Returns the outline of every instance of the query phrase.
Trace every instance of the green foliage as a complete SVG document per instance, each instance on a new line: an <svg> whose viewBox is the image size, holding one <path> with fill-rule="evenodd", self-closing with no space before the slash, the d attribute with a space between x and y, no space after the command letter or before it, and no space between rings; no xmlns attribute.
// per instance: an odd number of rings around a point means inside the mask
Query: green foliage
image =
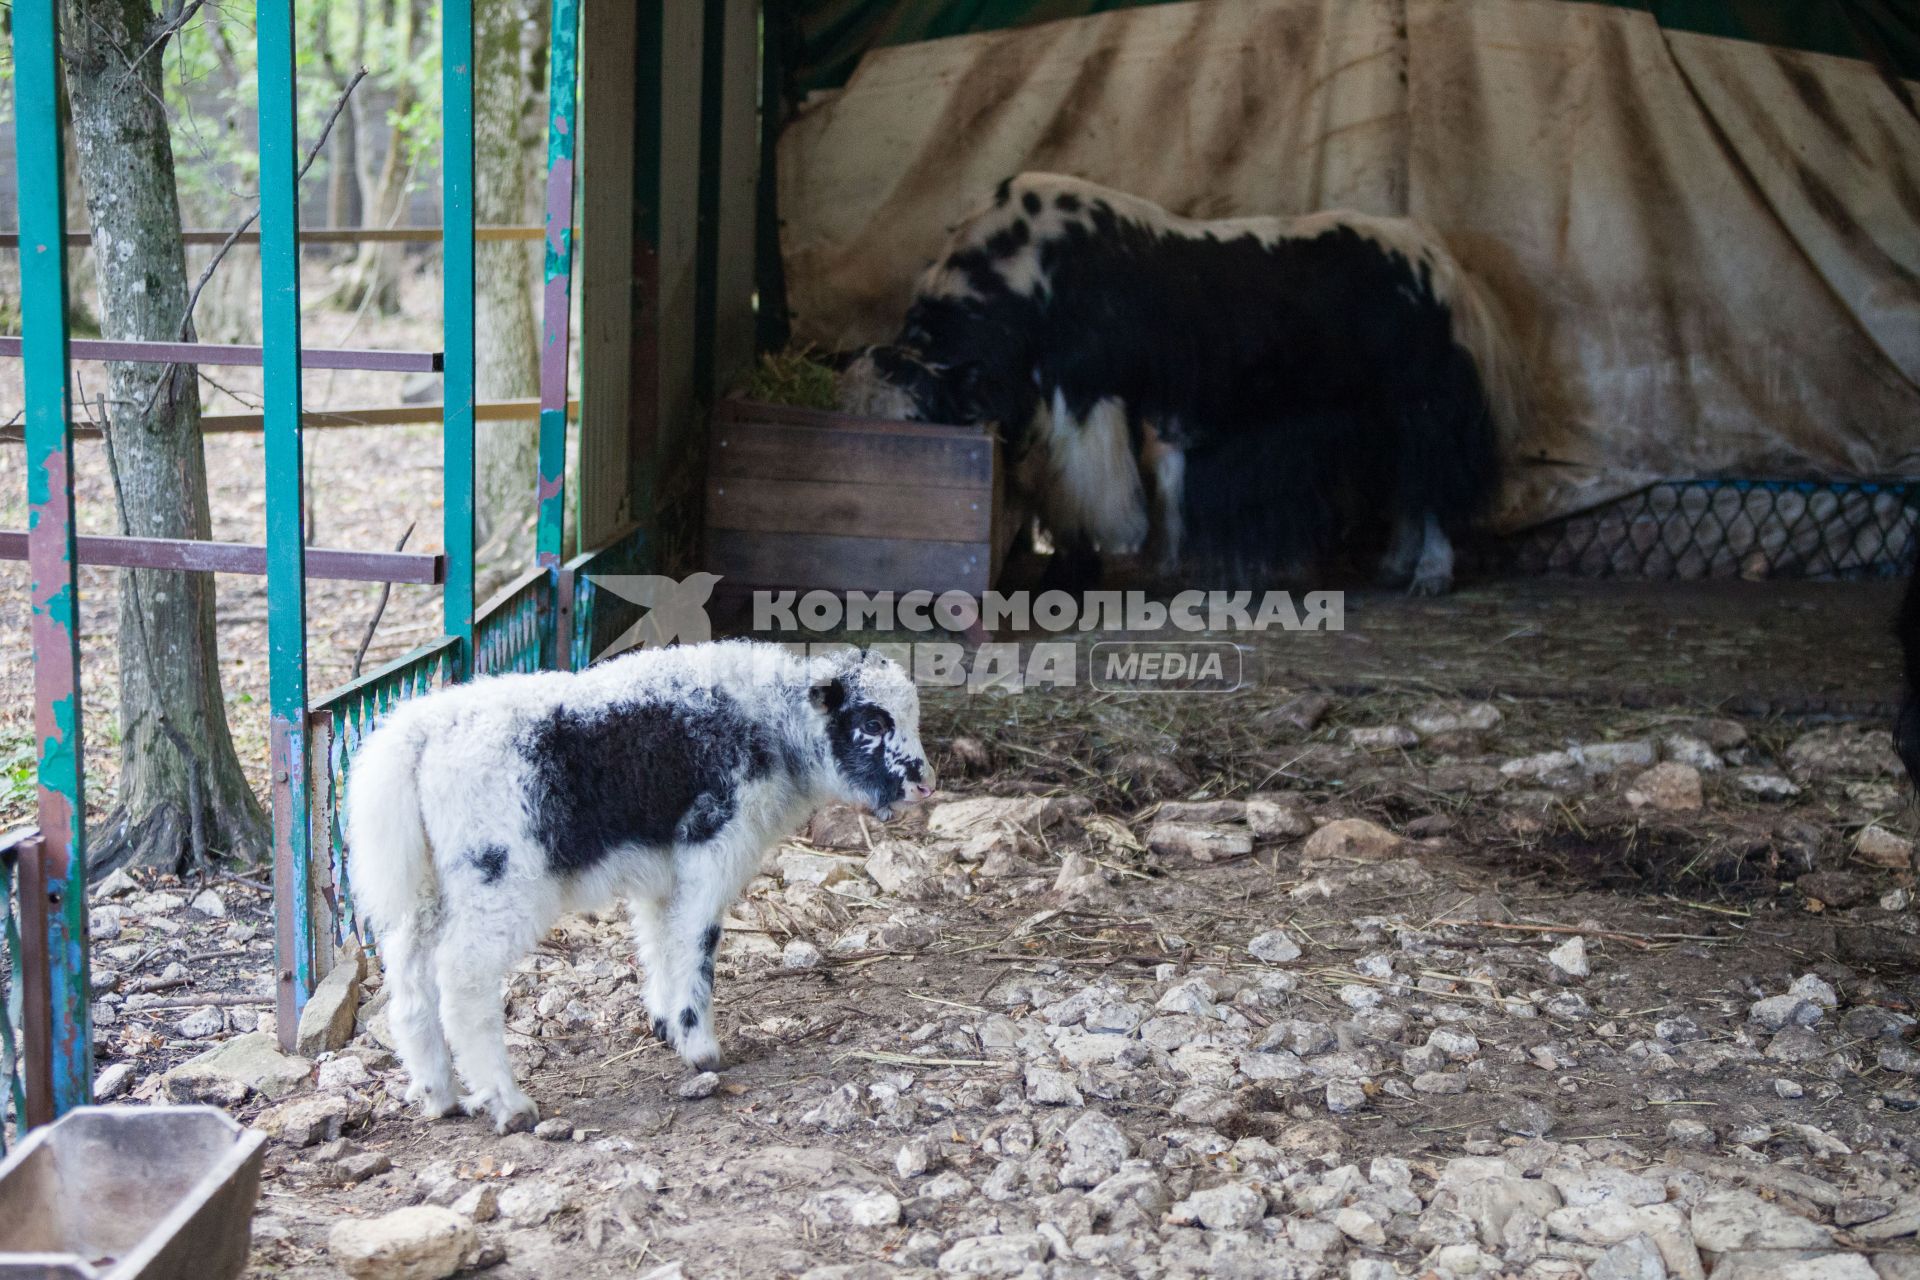
<svg viewBox="0 0 1920 1280"><path fill-rule="evenodd" d="M254 33L256 0L229 0L205 6L166 44L162 81L172 124L176 170L187 224L224 227L236 222L256 197L259 176L253 124L257 108L258 71ZM387 127L404 127L408 157L417 169L432 164L440 142L438 4L429 7L412 52L406 6L362 5L321 0L299 6L304 30L294 58L301 147L317 141L355 68L352 55L359 49L369 74L355 91L356 106L364 110L381 101L409 103L402 111L387 110ZM324 151L307 176L308 189L328 181L331 157ZM351 128L350 117L343 112L334 129ZM368 30L357 30L363 12Z"/></svg>
<svg viewBox="0 0 1920 1280"><path fill-rule="evenodd" d="M23 729L18 736L0 737L0 827L22 819L31 811L35 795L36 760L31 732Z"/></svg>

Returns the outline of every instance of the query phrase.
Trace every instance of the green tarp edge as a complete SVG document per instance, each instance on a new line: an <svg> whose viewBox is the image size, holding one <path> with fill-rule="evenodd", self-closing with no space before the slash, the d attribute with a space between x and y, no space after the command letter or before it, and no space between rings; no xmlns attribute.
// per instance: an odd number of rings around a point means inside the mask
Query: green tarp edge
<svg viewBox="0 0 1920 1280"><path fill-rule="evenodd" d="M788 92L798 96L843 85L868 49L1045 22L1175 0L791 0L769 4L767 14L786 28L779 34ZM1564 0L1570 3L1601 3L1650 13L1662 27L1868 61L1886 75L1920 80L1920 8L1895 0Z"/></svg>

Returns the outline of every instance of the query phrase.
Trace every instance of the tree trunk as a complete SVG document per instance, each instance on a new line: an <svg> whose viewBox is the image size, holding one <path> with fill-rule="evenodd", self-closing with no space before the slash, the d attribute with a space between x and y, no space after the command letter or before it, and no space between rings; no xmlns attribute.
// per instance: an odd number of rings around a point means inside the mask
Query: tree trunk
<svg viewBox="0 0 1920 1280"><path fill-rule="evenodd" d="M344 124L331 133L328 143L328 185L327 192L328 226L335 229L357 226L360 213L358 178L359 173L357 107L349 97ZM331 31L332 3L322 5L318 16L318 51L329 78L338 90L344 90L351 76L364 62L368 17L366 0L358 0L355 9L355 29L354 46L344 70L334 57Z"/></svg>
<svg viewBox="0 0 1920 1280"><path fill-rule="evenodd" d="M268 848L267 823L236 758L226 720L216 645L214 584L211 575L129 571L123 574L119 635L122 753L118 808L94 848L94 872L132 860L178 869L197 851L254 860ZM173 157L160 91L160 52L152 0L62 0L62 30L79 165L99 269L104 335L121 340L177 340L188 294ZM189 369L118 363L109 368L110 435L119 496L130 534L153 537L206 538L210 529L197 383Z"/></svg>
<svg viewBox="0 0 1920 1280"><path fill-rule="evenodd" d="M403 125L396 123L388 131L387 146L377 180L372 177L372 124L383 121L371 110L356 111L355 123L370 126L357 136L355 146L358 167L361 213L366 226L382 228L402 223L412 167L407 160L410 136ZM340 285L324 301L345 310L370 305L386 316L400 311L400 282L404 251L402 245L390 243L363 243ZM405 57L410 65L423 56L426 41L433 33L424 0L408 0ZM402 121L416 102L411 84L404 78L397 83L395 100L387 118ZM385 6L385 19L390 27L396 15L392 3Z"/></svg>
<svg viewBox="0 0 1920 1280"><path fill-rule="evenodd" d="M476 15L475 213L480 224L512 225L524 218L533 181L521 123L526 101L525 24L517 4L496 3L479 6ZM496 240L477 245L477 392L485 400L533 397L539 392L538 345L531 260L523 242ZM537 422L531 420L477 424L476 531L484 577L480 597L532 562L535 516L534 493L537 465Z"/></svg>

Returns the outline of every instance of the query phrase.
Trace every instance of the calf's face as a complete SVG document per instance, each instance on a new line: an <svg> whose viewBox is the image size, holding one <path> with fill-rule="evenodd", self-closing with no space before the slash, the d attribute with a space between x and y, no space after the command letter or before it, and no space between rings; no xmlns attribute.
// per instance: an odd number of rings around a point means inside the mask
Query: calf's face
<svg viewBox="0 0 1920 1280"><path fill-rule="evenodd" d="M812 704L823 715L834 768L847 800L867 806L882 821L891 817L895 806L921 802L934 794L935 779L919 737L918 694L904 670L890 659L872 657L847 673L834 675L811 689Z"/></svg>

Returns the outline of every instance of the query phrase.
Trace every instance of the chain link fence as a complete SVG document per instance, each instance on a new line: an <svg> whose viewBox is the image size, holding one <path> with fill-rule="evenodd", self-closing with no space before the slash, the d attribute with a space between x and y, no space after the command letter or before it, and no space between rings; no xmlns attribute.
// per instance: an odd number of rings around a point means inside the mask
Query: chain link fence
<svg viewBox="0 0 1920 1280"><path fill-rule="evenodd" d="M1663 481L1594 509L1557 520L1507 539L1503 556L1510 571L1530 575L1656 580L1739 579L1862 579L1904 575L1912 564L1920 481L1857 482L1750 480Z"/></svg>

